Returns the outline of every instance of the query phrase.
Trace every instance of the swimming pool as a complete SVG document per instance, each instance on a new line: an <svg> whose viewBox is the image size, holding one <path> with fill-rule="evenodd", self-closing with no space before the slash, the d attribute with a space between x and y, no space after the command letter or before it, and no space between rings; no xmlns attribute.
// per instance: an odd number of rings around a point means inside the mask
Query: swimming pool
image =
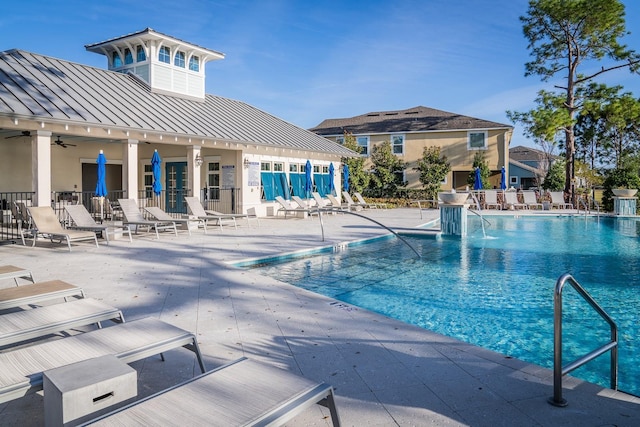
<svg viewBox="0 0 640 427"><path fill-rule="evenodd" d="M465 239L404 236L423 255L421 260L399 239L383 239L330 253L319 253L257 264L249 267L270 277L452 337L546 367L553 367L553 290L558 276L570 272L617 323L619 328L619 389L640 396L640 327L638 322L640 306L640 222L633 219L578 217L547 218L546 217L489 217L484 238L478 217L469 218L469 235ZM565 364L600 346L609 339L609 328L569 286L564 291L563 351ZM609 387L609 352L572 373L576 376Z"/></svg>

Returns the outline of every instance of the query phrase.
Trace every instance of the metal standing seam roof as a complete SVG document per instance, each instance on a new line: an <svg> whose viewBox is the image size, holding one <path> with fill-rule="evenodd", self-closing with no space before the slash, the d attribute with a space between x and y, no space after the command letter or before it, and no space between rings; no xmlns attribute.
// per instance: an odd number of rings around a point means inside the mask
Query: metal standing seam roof
<svg viewBox="0 0 640 427"><path fill-rule="evenodd" d="M176 134L196 138L214 138L241 143L293 149L347 156L356 155L351 150L267 113L243 102L213 95L206 95L203 101L152 92L146 84L136 76L114 72L19 50L0 52L0 115L36 120L52 120L92 126L110 126L139 131Z"/></svg>
<svg viewBox="0 0 640 427"><path fill-rule="evenodd" d="M485 129L512 129L512 126L426 107L418 106L410 109L403 110L372 112L348 118L327 119L310 130L320 135L342 135L345 130L353 134L371 134L439 131L451 131Z"/></svg>

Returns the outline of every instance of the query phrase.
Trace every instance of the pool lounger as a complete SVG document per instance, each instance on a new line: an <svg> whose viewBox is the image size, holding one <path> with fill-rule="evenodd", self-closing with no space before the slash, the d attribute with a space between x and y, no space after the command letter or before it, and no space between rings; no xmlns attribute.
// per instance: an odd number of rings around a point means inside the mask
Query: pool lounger
<svg viewBox="0 0 640 427"><path fill-rule="evenodd" d="M254 426L281 425L294 417L305 409L317 403L329 408L333 426L338 427L340 423L331 386L324 383L319 383L283 370L244 358L235 361L183 383L102 416L84 425L108 426L177 425L238 426Z"/></svg>
<svg viewBox="0 0 640 427"><path fill-rule="evenodd" d="M18 279L20 278L29 280L34 283L34 280L31 271L18 267L11 265L2 265L0 268L0 279L14 279L16 285L19 285Z"/></svg>
<svg viewBox="0 0 640 427"><path fill-rule="evenodd" d="M43 389L43 371L105 355L114 355L126 364L181 347L187 348L196 354L201 372L205 372L204 364L194 334L153 318L146 318L124 323L72 336L0 353L0 403L10 401Z"/></svg>
<svg viewBox="0 0 640 427"><path fill-rule="evenodd" d="M91 298L85 298L69 302L57 304L0 315L0 347L3 347L29 340L40 338L56 333L70 330L76 328L95 324L101 328L101 321L112 320L118 323L124 322L123 313L118 309Z"/></svg>
<svg viewBox="0 0 640 427"><path fill-rule="evenodd" d="M53 299L60 298L76 297L83 298L85 297L83 289L60 280L53 280L51 281L41 282L9 288L0 289L0 310L34 304Z"/></svg>

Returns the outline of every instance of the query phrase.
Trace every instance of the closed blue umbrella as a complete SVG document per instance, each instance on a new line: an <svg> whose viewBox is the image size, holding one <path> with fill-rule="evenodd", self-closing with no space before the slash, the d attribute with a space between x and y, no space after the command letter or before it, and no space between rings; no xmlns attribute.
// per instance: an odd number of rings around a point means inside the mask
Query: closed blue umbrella
<svg viewBox="0 0 640 427"><path fill-rule="evenodd" d="M473 190L480 190L483 188L480 171L480 168L476 168L475 171L475 177Z"/></svg>
<svg viewBox="0 0 640 427"><path fill-rule="evenodd" d="M343 187L344 191L349 191L349 168L348 164L345 163L343 166Z"/></svg>
<svg viewBox="0 0 640 427"><path fill-rule="evenodd" d="M507 188L506 183L506 174L504 166L503 166L501 170L501 175L500 188L501 190L505 190Z"/></svg>
<svg viewBox="0 0 640 427"><path fill-rule="evenodd" d="M106 177L106 165L107 161L102 149L100 151L96 161L97 165L97 182L96 186L95 195L99 197L103 197L107 196Z"/></svg>
<svg viewBox="0 0 640 427"><path fill-rule="evenodd" d="M334 163L330 163L329 170L329 190L330 194L335 195L336 195L334 179L335 170L333 164Z"/></svg>
<svg viewBox="0 0 640 427"><path fill-rule="evenodd" d="M309 160L307 160L305 167L305 185L304 189L306 197L307 198L309 198L311 194L313 188L312 173L312 169L311 164Z"/></svg>
<svg viewBox="0 0 640 427"><path fill-rule="evenodd" d="M158 196L162 192L161 173L161 160L160 156L156 150L155 150L151 160L152 169L153 177L153 190L154 194Z"/></svg>

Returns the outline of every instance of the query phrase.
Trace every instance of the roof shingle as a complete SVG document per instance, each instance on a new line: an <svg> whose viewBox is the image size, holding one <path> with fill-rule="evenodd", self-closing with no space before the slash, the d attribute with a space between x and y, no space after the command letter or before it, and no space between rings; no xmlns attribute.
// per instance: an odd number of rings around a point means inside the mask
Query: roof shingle
<svg viewBox="0 0 640 427"><path fill-rule="evenodd" d="M320 135L340 135L347 131L354 134L365 134L411 132L441 131L483 129L512 128L512 126L435 109L422 106L418 106L405 110L372 112L349 118L327 119L310 130Z"/></svg>

